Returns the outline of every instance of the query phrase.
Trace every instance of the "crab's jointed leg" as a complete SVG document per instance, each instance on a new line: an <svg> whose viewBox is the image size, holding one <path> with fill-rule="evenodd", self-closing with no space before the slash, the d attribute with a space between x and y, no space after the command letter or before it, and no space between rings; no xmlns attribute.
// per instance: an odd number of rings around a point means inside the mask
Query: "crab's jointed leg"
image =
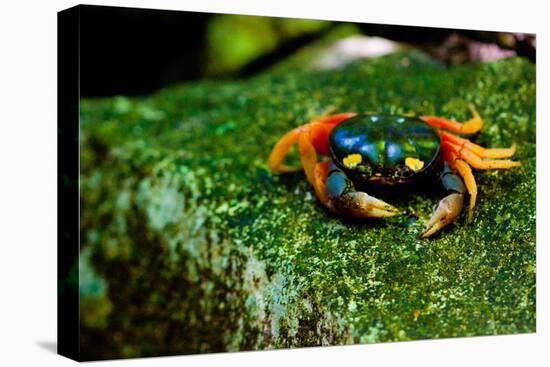
<svg viewBox="0 0 550 367"><path fill-rule="evenodd" d="M493 169L506 169L521 166L520 162L500 158L507 158L512 156L515 152L516 147L514 143L510 148L485 148L473 143L468 140L444 131L440 131L441 145L442 154L444 161L448 164L451 169L456 169L463 179L470 196L468 215L468 222L472 222L473 218L473 210L475 206L477 195L477 186L471 168L482 169L486 170Z"/></svg>
<svg viewBox="0 0 550 367"><path fill-rule="evenodd" d="M473 153L481 158L506 158L510 157L514 155L516 149L516 145L514 144L509 148L485 148L473 143L468 140L453 134L449 133L445 131L440 131L439 135L442 141L447 141L452 144L461 148L459 149L465 149Z"/></svg>
<svg viewBox="0 0 550 367"><path fill-rule="evenodd" d="M301 135L309 135L309 140L316 150L321 154L328 155L328 136L332 128L342 121L355 115L355 113L347 112L319 118L296 128L285 134L275 145L268 159L268 165L271 170L278 173L296 172L302 168L298 166L290 166L283 163L285 157L293 145L298 143Z"/></svg>
<svg viewBox="0 0 550 367"><path fill-rule="evenodd" d="M318 162L318 154L329 155L328 139L331 129L343 120L353 117L356 113L341 113L334 115L320 118L297 128L284 135L275 146L268 160L268 164L271 170L278 173L295 171L301 168L284 165L283 161L292 146L297 143L299 150L302 166L308 180L314 188L316 195L323 204L332 211L345 215L357 217L382 217L395 215L400 212L392 206L363 192L356 191L353 184L342 171L331 162Z"/></svg>
<svg viewBox="0 0 550 367"><path fill-rule="evenodd" d="M288 153L292 146L297 143L300 135L300 128L296 128L286 133L278 142L277 142L272 151L268 159L268 165L271 170L278 173L283 173L299 171L302 168L298 166L290 166L283 163L284 158Z"/></svg>
<svg viewBox="0 0 550 367"><path fill-rule="evenodd" d="M444 169L440 177L444 187L447 191L448 195L440 201L436 209L422 231L421 237L429 237L444 227L453 222L456 217L460 214L463 206L464 195L466 191L464 184L460 177L445 163Z"/></svg>
<svg viewBox="0 0 550 367"><path fill-rule="evenodd" d="M456 169L460 175L463 179L467 189L470 196L468 219L468 222L471 222L473 218L473 210L475 206L477 195L477 186L470 166L464 161L460 159L458 153L454 147L447 142L443 141L441 146L443 158L447 165L448 164L451 169Z"/></svg>
<svg viewBox="0 0 550 367"><path fill-rule="evenodd" d="M454 161L455 167L463 179L469 194L470 198L469 202L468 217L468 223L471 223L473 220L473 209L474 209L477 197L477 185L471 169L469 165L465 162L459 159Z"/></svg>
<svg viewBox="0 0 550 367"><path fill-rule="evenodd" d="M423 232L421 237L426 237L434 233L440 228L451 222L460 212L465 191L467 190L470 197L468 215L468 223L473 221L473 210L475 206L477 197L477 187L471 167L478 169L505 169L520 166L520 162L504 159L514 155L516 148L515 144L508 148L485 148L473 143L468 140L445 131L441 130L440 134L442 156L445 163L445 169L442 179L444 185L448 190L455 191L442 200ZM464 134L471 134L476 132L483 126L483 121L473 106L470 106L473 117L465 123L461 123L435 116L421 116L423 120L432 126ZM453 171L457 171L461 178L460 184L456 184L458 176Z"/></svg>
<svg viewBox="0 0 550 367"><path fill-rule="evenodd" d="M455 132L463 134L471 134L475 133L481 129L483 125L483 121L473 105L469 105L469 109L470 109L473 117L469 120L463 123L457 122L446 118L435 116L426 115L420 116L421 119L430 125L437 128L441 128Z"/></svg>
<svg viewBox="0 0 550 367"><path fill-rule="evenodd" d="M351 180L331 161L328 165L328 173L325 185L326 189L327 201L326 206L333 211L345 216L358 217L385 217L397 215L401 212L396 208L381 200L371 196L364 192L356 191L355 187Z"/></svg>
<svg viewBox="0 0 550 367"><path fill-rule="evenodd" d="M461 147L452 143L448 141L443 141L441 146L444 146L448 149L454 151L456 155L464 160L471 166L477 169L489 170L496 169L506 169L521 166L521 163L519 162L508 160L488 159L484 159L469 149L464 146Z"/></svg>
<svg viewBox="0 0 550 367"><path fill-rule="evenodd" d="M317 163L313 171L314 181L313 185L316 195L321 203L331 210L344 216L359 217L386 217L400 214L399 210L383 201L369 195L364 192L356 191L354 185L344 173L332 161Z"/></svg>
<svg viewBox="0 0 550 367"><path fill-rule="evenodd" d="M320 162L315 166L314 173L314 187L316 195L323 205L328 206L328 196L326 190L326 181L329 171L329 162Z"/></svg>

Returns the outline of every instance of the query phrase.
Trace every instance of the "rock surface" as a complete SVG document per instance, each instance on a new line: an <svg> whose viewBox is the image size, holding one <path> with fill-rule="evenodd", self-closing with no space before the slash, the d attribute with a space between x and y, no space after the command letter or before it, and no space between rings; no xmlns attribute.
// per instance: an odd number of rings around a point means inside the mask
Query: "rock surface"
<svg viewBox="0 0 550 367"><path fill-rule="evenodd" d="M342 69L319 71L274 71L243 81L204 81L172 87L142 98L87 99L81 102L81 249L80 271L82 358L95 359L280 348L530 332L535 332L535 66L519 58L447 68L414 51L403 51L386 57L353 63ZM438 184L384 198L407 214L386 220L348 221L333 216L318 203L302 172L278 176L270 174L265 163L271 148L284 132L321 114L334 111L368 111L441 115L458 119L468 118L467 102L474 103L485 120L485 127L473 140L489 148L519 144L516 157L524 166L508 171L475 172L479 193L473 224L466 224L466 213L436 237L424 241L418 235L443 193Z"/></svg>

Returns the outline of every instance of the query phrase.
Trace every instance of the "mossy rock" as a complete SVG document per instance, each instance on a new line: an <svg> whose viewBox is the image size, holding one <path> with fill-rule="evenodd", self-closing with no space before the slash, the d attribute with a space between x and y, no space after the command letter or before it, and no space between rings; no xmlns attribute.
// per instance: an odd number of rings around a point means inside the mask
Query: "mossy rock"
<svg viewBox="0 0 550 367"><path fill-rule="evenodd" d="M134 98L120 97L81 101L81 250L87 255L81 263L81 349L84 359L130 357L391 341L462 336L535 332L535 66L520 58L448 68L415 51L404 51L383 57L354 63L341 69L325 71L272 71L243 81L201 81L168 88L149 96ZM384 198L407 214L385 220L346 221L327 212L316 199L302 172L274 176L265 165L270 149L285 131L329 111L366 111L433 114L459 119L468 117L467 103L474 103L485 120L484 130L472 139L489 148L519 144L515 157L523 166L507 171L476 171L479 193L473 224L467 224L465 213L453 224L431 239L420 239L418 235L443 193L439 184Z"/></svg>

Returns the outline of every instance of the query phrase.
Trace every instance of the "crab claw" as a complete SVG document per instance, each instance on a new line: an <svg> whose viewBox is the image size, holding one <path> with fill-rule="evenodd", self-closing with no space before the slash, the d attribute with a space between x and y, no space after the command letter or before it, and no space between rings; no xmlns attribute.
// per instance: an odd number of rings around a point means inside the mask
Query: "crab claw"
<svg viewBox="0 0 550 367"><path fill-rule="evenodd" d="M352 191L332 200L333 207L339 212L343 214L355 217L387 217L396 215L400 213L398 209L383 201L369 195L364 192Z"/></svg>
<svg viewBox="0 0 550 367"><path fill-rule="evenodd" d="M333 162L327 166L330 172L327 177L325 187L327 199L325 203L331 210L346 216L357 217L361 218L368 217L389 217L400 213L398 209L381 200L371 196L364 192L360 191L356 191L354 184L346 175L342 170L337 167Z"/></svg>
<svg viewBox="0 0 550 367"><path fill-rule="evenodd" d="M452 193L441 200L437 208L432 215L431 219L426 224L420 236L423 238L429 237L452 222L462 211L464 195L459 193Z"/></svg>

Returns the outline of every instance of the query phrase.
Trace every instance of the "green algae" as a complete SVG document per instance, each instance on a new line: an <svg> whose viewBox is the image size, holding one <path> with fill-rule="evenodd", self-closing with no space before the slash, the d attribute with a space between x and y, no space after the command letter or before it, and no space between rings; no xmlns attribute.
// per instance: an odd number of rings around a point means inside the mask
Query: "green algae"
<svg viewBox="0 0 550 367"><path fill-rule="evenodd" d="M276 69L248 80L223 82L207 80L168 88L147 97L81 100L81 246L102 282L106 282L103 312L83 314L81 349L85 359L128 357L388 341L530 332L535 332L535 66L519 58L448 68L415 51L404 51L386 57L357 62L338 70L314 71ZM467 103L474 103L485 120L484 130L473 139L487 147L519 145L515 158L524 165L509 171L476 172L479 194L473 223L468 225L464 214L436 237L426 240L417 237L443 192L438 184L382 198L403 210L406 214L386 220L347 221L332 215L317 202L302 173L271 175L265 163L271 148L283 133L317 115L332 111L365 111L434 114L460 119L468 118Z"/></svg>

